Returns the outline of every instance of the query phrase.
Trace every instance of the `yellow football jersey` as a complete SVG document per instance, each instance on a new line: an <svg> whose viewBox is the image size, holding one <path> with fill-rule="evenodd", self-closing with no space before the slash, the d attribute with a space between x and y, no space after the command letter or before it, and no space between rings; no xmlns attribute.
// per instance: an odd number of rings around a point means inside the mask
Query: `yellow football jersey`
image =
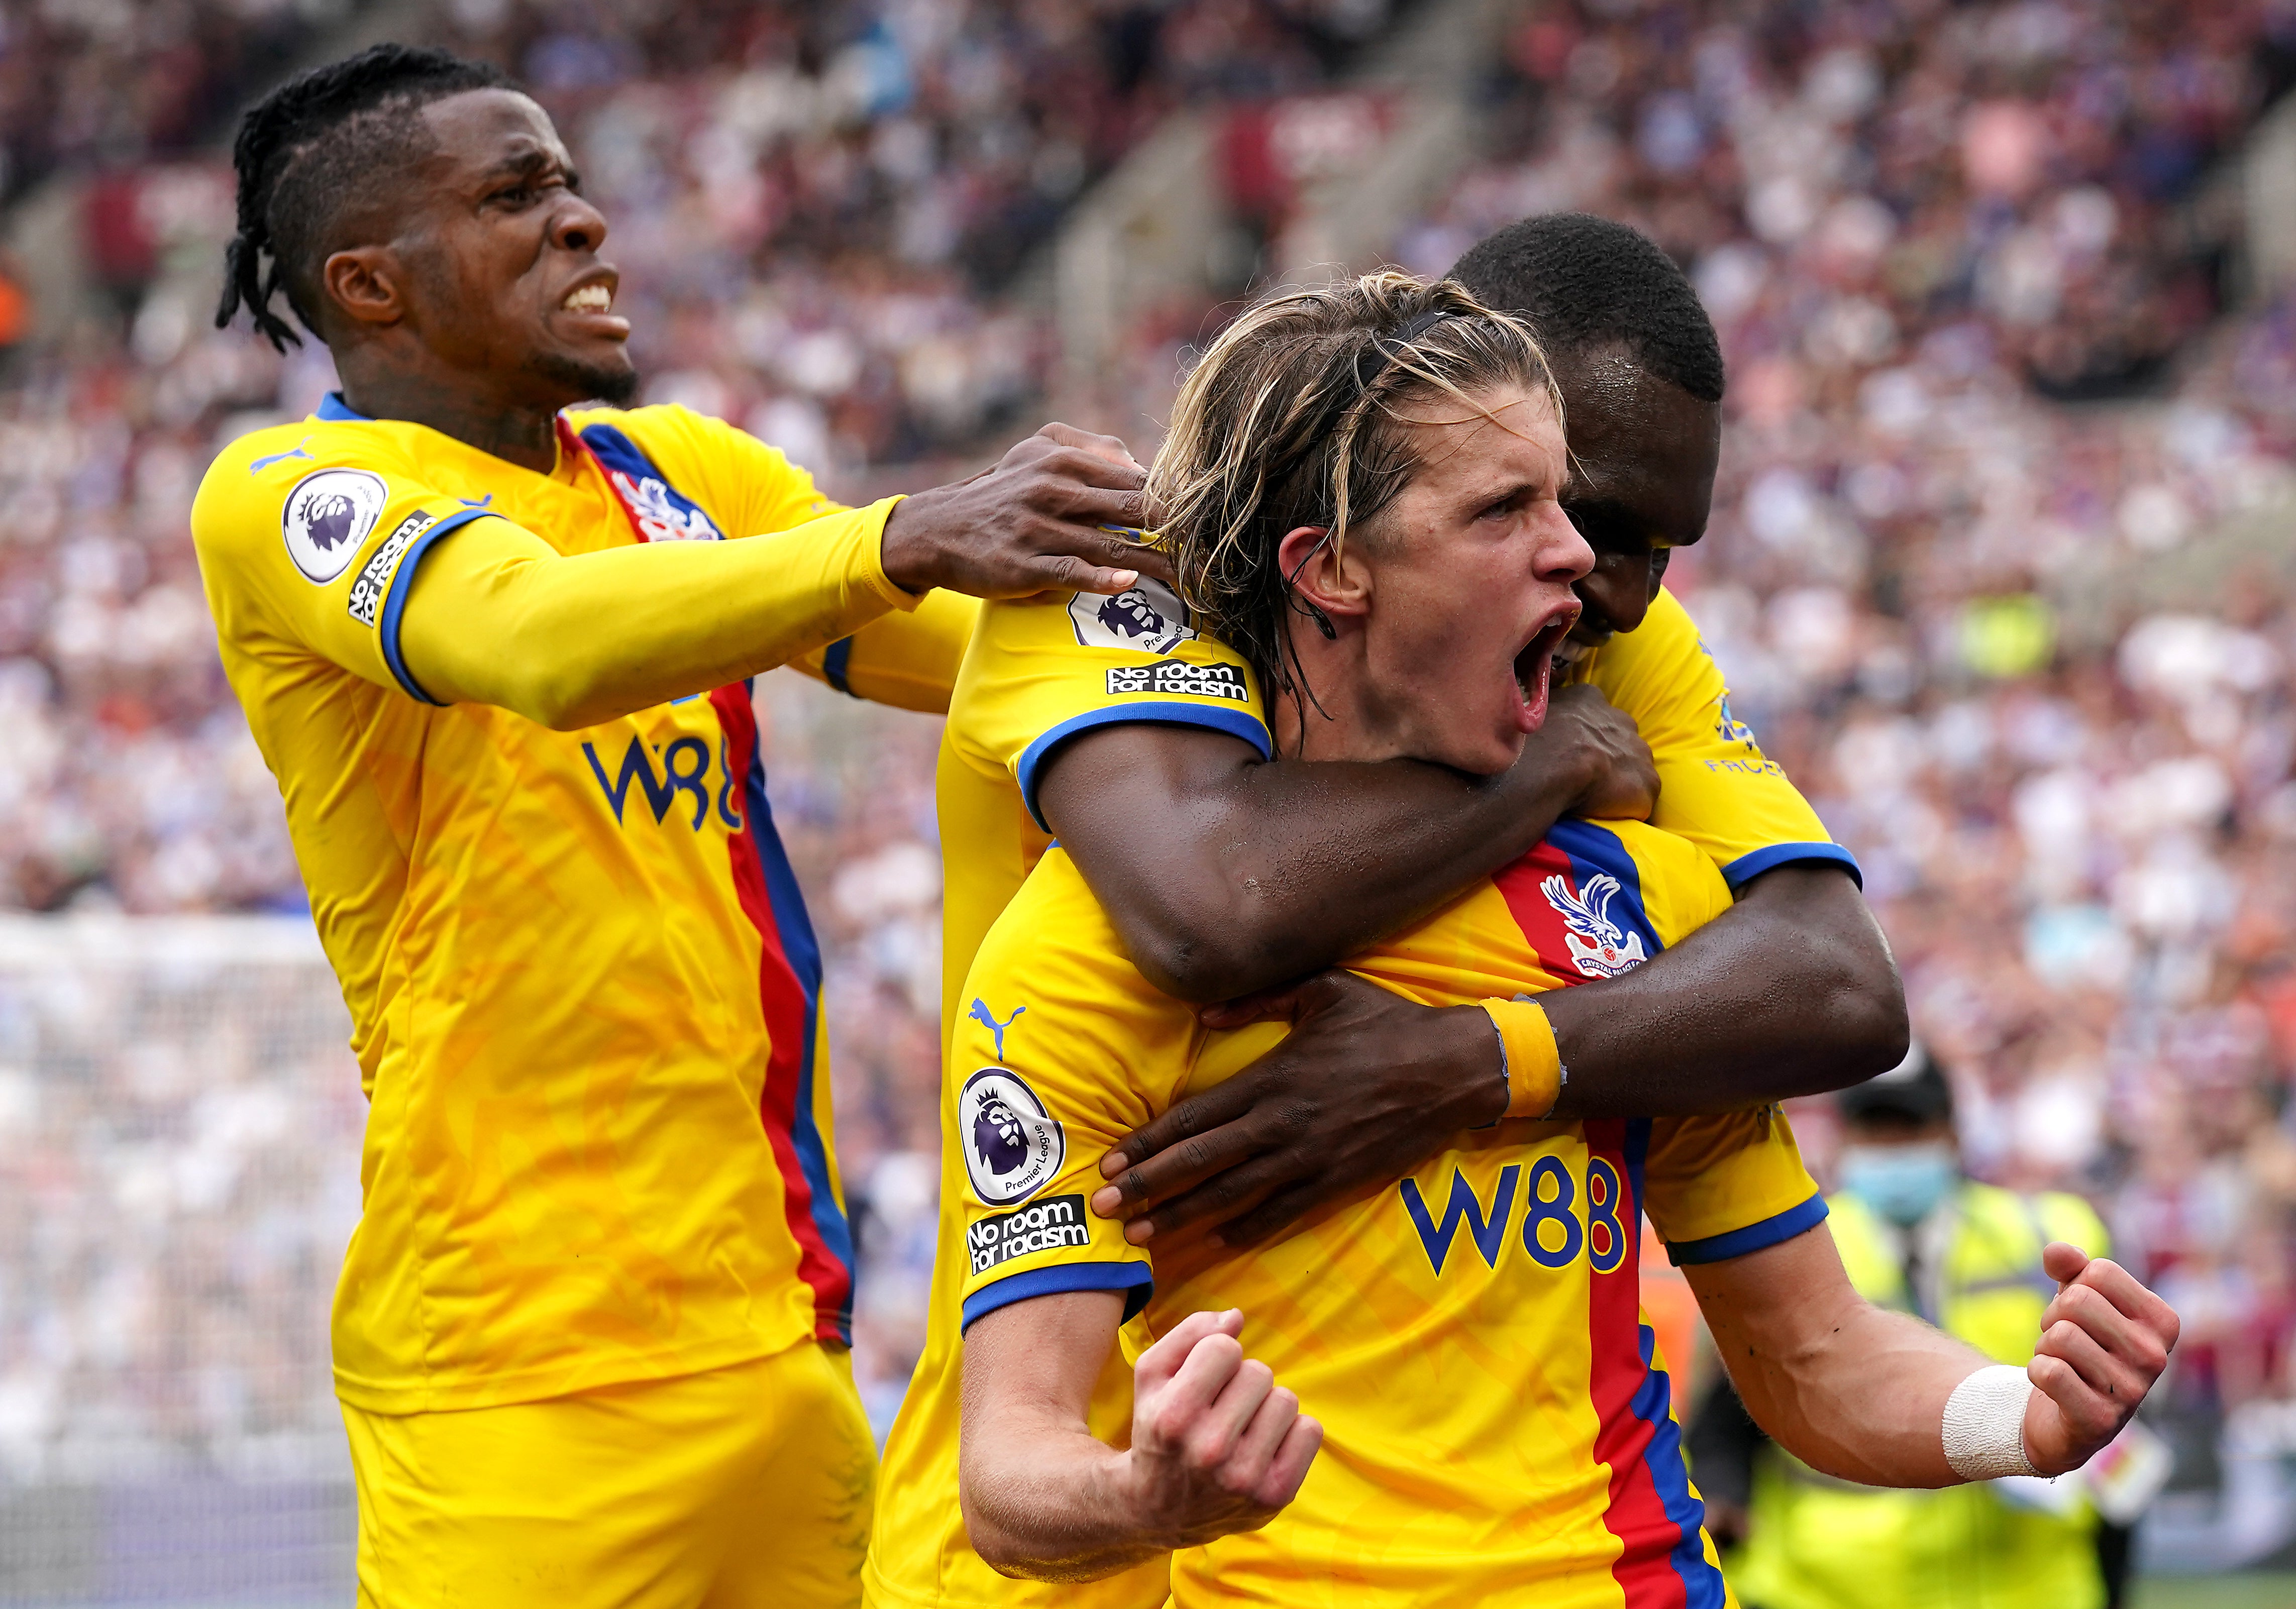
<svg viewBox="0 0 2296 1609"><path fill-rule="evenodd" d="M990 1009L964 992L964 982L979 945L1052 841L1037 813L1034 789L1045 762L1061 741L1095 727L1139 719L1204 725L1270 751L1260 691L1237 655L1189 628L1186 612L1168 591L1151 582L1121 601L1076 595L992 603L984 609L952 697L937 771L945 870L943 1042ZM1642 627L1583 659L1576 669L1635 719L1652 746L1663 784L1656 824L1704 849L1734 887L1768 866L1796 860L1835 861L1856 869L1787 778L1729 715L1724 679L1681 603L1662 591ZM941 1211L926 1343L885 1450L865 1583L870 1603L922 1608L1040 1604L1070 1609L1147 1609L1163 1601L1167 1573L1160 1563L1089 1587L1045 1587L996 1576L971 1550L955 1503L961 1343L955 1313L966 1257L955 1205L966 1186L961 1160L943 1148ZM1116 1435L1129 1423L1129 1369L1113 1363L1093 1407L1095 1433ZM1198 673L1220 678L1215 692Z"/></svg>
<svg viewBox="0 0 2296 1609"><path fill-rule="evenodd" d="M437 704L406 669L397 635L414 568L430 545L479 519L507 519L566 555L647 541L711 539L808 526L820 590L849 601L810 658L816 675L907 702L936 677L947 686L973 613L970 603L922 609L884 578L878 552L890 502L843 513L776 451L729 427L671 406L566 415L553 472L532 472L415 423L364 419L332 398L316 417L245 436L223 452L202 481L192 522L226 669L275 777L320 934L348 1003L370 1112L362 1170L365 1207L336 1295L335 1378L346 1401L383 1413L523 1401L628 1380L691 1374L845 1333L851 1252L832 1154L816 940L773 828L747 687L740 684L563 734L492 706Z"/></svg>
<svg viewBox="0 0 2296 1609"><path fill-rule="evenodd" d="M1117 598L1066 593L986 605L959 673L939 752L936 787L945 866L943 1047L967 1009L961 988L979 943L1052 841L1037 810L1036 789L1044 760L1066 738L1103 725L1140 722L1194 725L1227 733L1269 753L1258 686L1239 656L1217 641L1196 635L1179 600L1160 583L1148 580ZM943 1146L940 1216L926 1346L885 1449L865 1584L871 1604L933 1605L1039 1601L1080 1609L1162 1602L1167 1574L1160 1561L1111 1582L1054 1589L1007 1580L990 1571L972 1550L956 1508L957 1330L938 1309L955 1305L964 1262L960 1227L948 1209L964 1186L961 1159ZM1114 1367L1101 1395L1117 1422L1128 1422L1129 1373Z"/></svg>
<svg viewBox="0 0 2296 1609"><path fill-rule="evenodd" d="M1639 1308L1639 1215L1646 1212L1679 1264L1736 1257L1806 1232L1826 1210L1775 1110L1691 1120L1505 1124L1471 1134L1399 1182L1324 1210L1278 1244L1229 1257L1136 1247L1086 1207L1106 1146L1173 1104L1234 1073L1278 1039L1281 1024L1214 1034L1140 977L1072 863L1056 851L1041 862L983 944L965 988L989 1008L959 1024L948 1065L948 1148L964 1162L963 1321L1049 1293L1102 1288L1128 1294L1127 1359L1191 1311L1242 1309L1245 1343L1325 1426L1325 1446L1295 1503L1266 1528L1172 1556L1174 1602L1475 1605L1514 1602L1570 1609L1723 1605L1727 1597L1685 1469L1663 1359ZM1360 975L1431 1006L1537 992L1628 970L1728 906L1727 888L1701 850L1644 825L1564 822L1538 850L1415 928L1350 961Z"/></svg>

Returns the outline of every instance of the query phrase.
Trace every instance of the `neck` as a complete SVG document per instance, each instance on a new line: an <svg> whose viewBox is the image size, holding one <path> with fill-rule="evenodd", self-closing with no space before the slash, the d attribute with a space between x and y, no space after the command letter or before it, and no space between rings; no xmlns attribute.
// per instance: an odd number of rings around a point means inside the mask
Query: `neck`
<svg viewBox="0 0 2296 1609"><path fill-rule="evenodd" d="M1374 701L1369 697L1365 634L1357 621L1341 621L1336 639L1325 639L1311 626L1292 622L1291 644L1297 656L1292 672L1301 691L1276 694L1270 707L1277 751L1287 757L1316 761L1376 760L1392 758L1403 751L1384 732Z"/></svg>
<svg viewBox="0 0 2296 1609"><path fill-rule="evenodd" d="M422 424L484 452L545 475L557 465L555 421L562 401L491 395L484 380L426 363L400 362L397 355L370 349L345 353L338 358L343 399L354 410L371 418L404 421Z"/></svg>

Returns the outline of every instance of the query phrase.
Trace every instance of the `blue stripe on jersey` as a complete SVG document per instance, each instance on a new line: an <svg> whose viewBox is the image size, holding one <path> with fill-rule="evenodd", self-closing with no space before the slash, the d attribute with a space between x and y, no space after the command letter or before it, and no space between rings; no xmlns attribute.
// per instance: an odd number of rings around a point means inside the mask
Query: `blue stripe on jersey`
<svg viewBox="0 0 2296 1609"><path fill-rule="evenodd" d="M1644 1460L1666 1515L1678 1531L1669 1559L1685 1590L1686 1609L1724 1609L1726 1600L1721 1575L1704 1557L1702 1532L1704 1506L1690 1489L1678 1425L1670 1414L1671 1390L1668 1373L1654 1367L1654 1334L1648 1325L1639 1325L1639 1349L1645 1373L1631 1400L1630 1411L1652 1431L1644 1450Z"/></svg>
<svg viewBox="0 0 2296 1609"><path fill-rule="evenodd" d="M1573 817L1557 821L1547 834L1547 841L1570 857L1573 878L1582 896L1591 877L1606 872L1620 883L1621 898L1611 906L1609 915L1623 930L1644 937L1646 956L1654 956L1666 948L1644 912L1637 864L1617 834L1595 824Z"/></svg>
<svg viewBox="0 0 2296 1609"><path fill-rule="evenodd" d="M1831 841L1775 844L1742 856L1722 868L1724 879L1734 893L1756 876L1782 865L1799 863L1824 863L1841 866L1862 890L1862 870L1850 851Z"/></svg>
<svg viewBox="0 0 2296 1609"><path fill-rule="evenodd" d="M1644 1207L1645 1167L1652 1126L1652 1120L1643 1118L1629 1121L1627 1125L1624 1147L1628 1173L1628 1181L1633 1210L1630 1220L1638 1226Z"/></svg>
<svg viewBox="0 0 2296 1609"><path fill-rule="evenodd" d="M838 1331L850 1346L854 1253L850 1228L832 1186L827 1145L814 1112L822 970L820 949L804 900L773 821L766 790L765 772L760 753L753 756L744 795L750 832L759 859L783 955L799 983L806 1002L800 1077L789 1136L811 1193L811 1216L824 1249L847 1272L846 1293L836 1315Z"/></svg>
<svg viewBox="0 0 2296 1609"><path fill-rule="evenodd" d="M1123 1321L1128 1322L1144 1309L1153 1290L1152 1270L1144 1261L1065 1263L1031 1269L1002 1278L977 1291L963 1302L961 1326L967 1329L980 1318L1004 1306L1046 1294L1097 1290L1127 1292Z"/></svg>
<svg viewBox="0 0 2296 1609"><path fill-rule="evenodd" d="M402 689L419 702L443 708L443 702L432 697L415 681L405 664L399 641L401 617L414 574L430 546L445 535L475 520L494 515L486 508L463 508L435 522L419 535L398 562L379 614L377 625L379 644L386 664Z"/></svg>
<svg viewBox="0 0 2296 1609"><path fill-rule="evenodd" d="M358 413L348 406L339 390L325 393L316 412L316 418L332 422L373 422L369 416Z"/></svg>
<svg viewBox="0 0 2296 1609"><path fill-rule="evenodd" d="M1227 733L1253 745L1263 759L1272 757L1272 743L1265 726L1254 716L1234 709L1176 701L1155 701L1107 705L1074 716L1040 735L1024 750L1015 772L1028 813L1041 829L1050 832L1038 809L1037 792L1043 766L1061 743L1094 727L1124 724L1168 724L1200 726Z"/></svg>
<svg viewBox="0 0 2296 1609"><path fill-rule="evenodd" d="M831 644L824 652L823 663L824 677L828 685L839 693L856 697L848 681L849 668L855 640L849 636Z"/></svg>
<svg viewBox="0 0 2296 1609"><path fill-rule="evenodd" d="M649 483L660 488L661 497L669 509L691 529L691 521L697 515L709 534L723 538L723 532L702 506L673 485L625 432L607 423L588 423L577 432L603 466L626 477L633 486L642 487ZM627 489L611 485L610 488L627 505L631 500ZM644 511L631 506L633 518Z"/></svg>
<svg viewBox="0 0 2296 1609"><path fill-rule="evenodd" d="M1746 1255L1801 1235L1828 1217L1828 1206L1822 1194L1815 1194L1798 1205L1744 1227L1696 1241L1667 1244L1669 1260L1676 1266L1711 1263Z"/></svg>

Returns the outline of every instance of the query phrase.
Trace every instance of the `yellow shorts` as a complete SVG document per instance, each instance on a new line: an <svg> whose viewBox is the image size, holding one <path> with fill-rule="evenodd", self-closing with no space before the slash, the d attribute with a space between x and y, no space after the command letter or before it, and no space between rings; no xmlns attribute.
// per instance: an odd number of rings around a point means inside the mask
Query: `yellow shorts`
<svg viewBox="0 0 2296 1609"><path fill-rule="evenodd" d="M636 1383L549 1400L469 1410L390 1416L342 1407L357 1482L359 1609L800 1609L860 1603L859 1571L870 1528L877 1455L845 1352L808 1342L771 1357L682 1378Z"/></svg>

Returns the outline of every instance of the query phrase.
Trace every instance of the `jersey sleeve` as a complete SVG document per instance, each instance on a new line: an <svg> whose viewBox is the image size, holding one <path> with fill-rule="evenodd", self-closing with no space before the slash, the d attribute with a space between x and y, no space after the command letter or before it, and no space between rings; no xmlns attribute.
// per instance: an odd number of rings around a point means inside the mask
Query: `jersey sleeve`
<svg viewBox="0 0 2296 1609"><path fill-rule="evenodd" d="M1650 1126L1640 1184L1644 1207L1677 1266L1720 1261L1750 1254L1802 1234L1826 1218L1827 1205L1800 1157L1789 1121L1775 1105L1724 1115L1655 1121Z"/></svg>
<svg viewBox="0 0 2296 1609"><path fill-rule="evenodd" d="M502 517L431 488L390 456L364 454L354 461L292 428L258 432L225 450L205 477L193 511L193 533L222 630L239 638L271 635L374 683L398 688L421 702L435 703L407 671L399 644L399 625L409 586L424 554L439 539L472 522ZM305 443L279 452L280 441L298 433Z"/></svg>
<svg viewBox="0 0 2296 1609"><path fill-rule="evenodd" d="M1127 1321L1144 1308L1153 1286L1149 1252L1125 1240L1120 1221L1094 1216L1088 1200L1104 1183L1098 1164L1110 1145L1160 1112L1185 1075L1195 1024L1189 1011L1152 990L1133 968L1073 866L1057 850L1039 864L981 948L962 992L964 1015L951 1034L943 1141L961 1155L967 1186L958 1204L966 1260L961 1293L964 1326L1002 1307L1043 1294L1086 1290L1122 1292Z"/></svg>
<svg viewBox="0 0 2296 1609"><path fill-rule="evenodd" d="M890 614L850 635L791 662L793 668L849 696L921 712L946 714L963 660L981 611L980 601L964 595L936 589L912 612Z"/></svg>
<svg viewBox="0 0 2296 1609"><path fill-rule="evenodd" d="M1195 726L1238 737L1267 757L1272 751L1261 692L1242 656L1187 626L1185 610L1169 588L1144 578L1136 587L1112 597L1077 592L992 603L983 609L952 702L951 742L961 755L987 770L1005 769L1015 778L1030 817L1045 827L1037 792L1048 759L1068 740L1099 727L1135 723Z"/></svg>
<svg viewBox="0 0 2296 1609"><path fill-rule="evenodd" d="M1734 891L1765 871L1792 862L1833 863L1860 877L1850 852L1833 841L1823 823L1777 763L1765 756L1752 731L1732 716L1725 678L1686 610L1662 588L1641 627L1597 650L1589 678L1617 707L1635 719L1655 759L1660 788L1652 824L1690 840L1710 855Z"/></svg>

